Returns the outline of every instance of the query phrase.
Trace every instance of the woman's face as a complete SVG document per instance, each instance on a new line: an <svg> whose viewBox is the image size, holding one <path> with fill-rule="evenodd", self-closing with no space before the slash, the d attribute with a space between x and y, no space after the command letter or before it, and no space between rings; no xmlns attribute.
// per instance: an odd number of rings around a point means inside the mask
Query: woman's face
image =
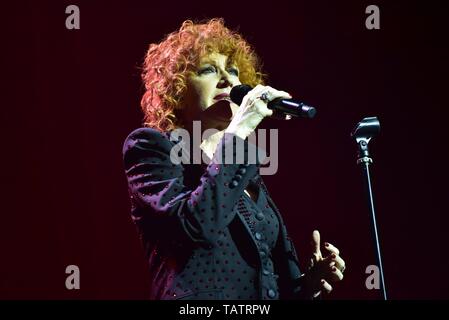
<svg viewBox="0 0 449 320"><path fill-rule="evenodd" d="M241 84L239 77L239 71L236 65L230 64L227 56L219 53L212 53L201 58L196 70L188 77L188 88L186 92L185 99L186 107L195 112L201 112L218 103L225 103L230 107L234 115L238 106L230 100L229 95L232 87Z"/></svg>

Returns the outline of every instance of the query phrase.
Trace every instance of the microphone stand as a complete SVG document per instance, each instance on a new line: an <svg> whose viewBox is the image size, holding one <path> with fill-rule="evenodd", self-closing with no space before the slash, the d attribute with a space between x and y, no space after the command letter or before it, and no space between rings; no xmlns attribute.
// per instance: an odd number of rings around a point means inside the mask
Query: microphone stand
<svg viewBox="0 0 449 320"><path fill-rule="evenodd" d="M377 117L367 117L358 123L356 127L350 135L356 140L358 147L357 163L361 166L365 182L365 186L370 213L371 223L373 230L373 239L376 250L376 258L380 273L380 277L381 291L383 296L383 300L387 300L386 288L385 287L384 277L379 240L374 205L369 166L373 161L369 152L368 145L371 139L380 132L380 124Z"/></svg>

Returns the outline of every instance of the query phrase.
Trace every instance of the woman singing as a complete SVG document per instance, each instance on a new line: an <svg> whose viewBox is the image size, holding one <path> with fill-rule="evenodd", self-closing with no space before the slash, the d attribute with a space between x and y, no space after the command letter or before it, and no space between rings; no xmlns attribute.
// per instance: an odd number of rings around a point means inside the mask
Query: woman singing
<svg viewBox="0 0 449 320"><path fill-rule="evenodd" d="M201 24L185 21L179 30L170 34L159 44L151 44L145 58L142 75L146 90L141 101L145 127L134 130L126 139L122 150L132 208L131 214L143 242L150 269L151 282L150 299L312 299L332 290L331 284L342 279L345 264L336 247L326 242L322 254L318 230L312 233L314 252L307 269L301 273L294 246L288 235L280 214L272 200L259 174L261 161L257 155L255 163L250 161L251 145L248 139L263 119L274 112L267 107L268 102L279 97L292 98L289 94L264 85L259 61L253 50L241 36L225 27L222 19L213 19ZM189 156L199 149L208 161L199 163L173 161L177 152L171 152L182 143L189 148ZM195 123L201 123L201 133L208 129L216 129L214 134L207 135L196 143L194 139L173 139L173 133L181 129L193 136ZM255 87L244 97L240 107L229 99L231 88L242 83ZM231 155L231 163L226 156L226 149L242 154L244 161L237 161L238 156Z"/></svg>

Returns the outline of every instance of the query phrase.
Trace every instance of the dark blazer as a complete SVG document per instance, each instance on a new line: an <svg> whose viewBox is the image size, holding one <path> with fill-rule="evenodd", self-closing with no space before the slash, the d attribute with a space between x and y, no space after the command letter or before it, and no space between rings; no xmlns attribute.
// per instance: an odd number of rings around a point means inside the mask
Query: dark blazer
<svg viewBox="0 0 449 320"><path fill-rule="evenodd" d="M131 216L137 226L149 263L151 282L150 299L236 299L242 297L231 294L236 290L234 284L247 281L253 285L249 289L245 286L242 290L254 291L248 296L255 299L289 299L300 298L305 289L301 290L301 274L294 246L288 235L280 214L267 192L258 172L259 163L251 164L247 161L243 164L223 164L225 147L242 141L239 137L226 133L221 141L213 158L209 165L181 164L173 164L170 158L170 152L177 142L170 141L168 133L164 133L148 128L138 128L126 138L123 148L123 157L131 202ZM267 200L266 208L273 211L279 223L279 231L275 247L269 253L261 240L256 239L248 223L242 215L237 205L244 195L244 189L250 184L257 185ZM273 269L268 271L263 266L271 258ZM248 141L244 140L245 160L248 153Z"/></svg>

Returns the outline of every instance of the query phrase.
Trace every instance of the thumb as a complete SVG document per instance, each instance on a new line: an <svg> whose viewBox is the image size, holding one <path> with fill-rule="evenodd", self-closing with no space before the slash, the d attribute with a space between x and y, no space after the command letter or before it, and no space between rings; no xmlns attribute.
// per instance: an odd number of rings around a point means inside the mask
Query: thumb
<svg viewBox="0 0 449 320"><path fill-rule="evenodd" d="M315 259L315 261L318 261L322 259L322 255L320 249L320 234L318 230L314 230L312 234L312 243L313 255Z"/></svg>

